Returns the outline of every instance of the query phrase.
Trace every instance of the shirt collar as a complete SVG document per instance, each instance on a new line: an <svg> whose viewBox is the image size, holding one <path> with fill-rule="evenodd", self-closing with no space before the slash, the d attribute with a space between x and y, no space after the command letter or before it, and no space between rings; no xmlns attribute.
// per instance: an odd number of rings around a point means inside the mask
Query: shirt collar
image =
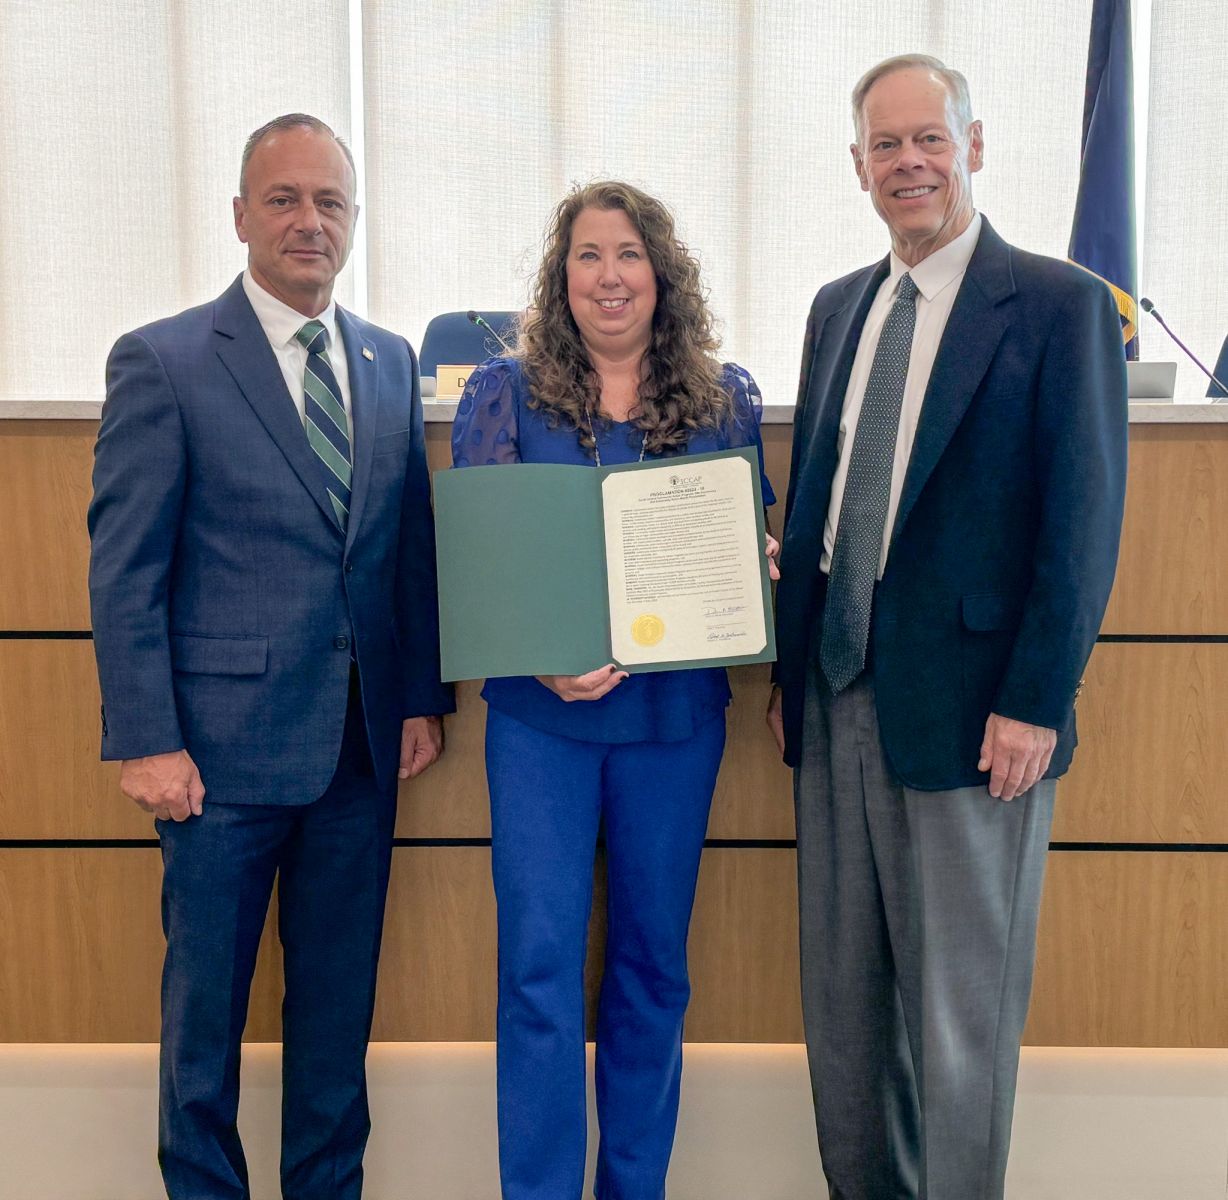
<svg viewBox="0 0 1228 1200"><path fill-rule="evenodd" d="M268 292L255 281L249 269L244 271L242 278L245 293L267 338L272 346L279 348L295 343L295 335L307 321L313 319L322 323L328 332L329 346L335 346L337 338L335 301L331 301L325 310L314 318L308 318Z"/></svg>
<svg viewBox="0 0 1228 1200"><path fill-rule="evenodd" d="M980 213L975 212L967 230L911 268L892 251L890 257L890 270L891 292L895 291L901 276L907 272L924 298L929 302L965 272L975 250L981 229L982 221Z"/></svg>

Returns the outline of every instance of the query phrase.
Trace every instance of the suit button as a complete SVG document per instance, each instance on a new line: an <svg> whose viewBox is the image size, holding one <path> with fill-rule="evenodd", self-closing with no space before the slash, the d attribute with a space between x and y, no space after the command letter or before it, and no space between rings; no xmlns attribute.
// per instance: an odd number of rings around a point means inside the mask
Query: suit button
<svg viewBox="0 0 1228 1200"><path fill-rule="evenodd" d="M338 650L345 650L349 648L349 638L344 635L338 635L333 640L334 647Z"/></svg>
<svg viewBox="0 0 1228 1200"><path fill-rule="evenodd" d="M344 568L346 573L351 573L354 569L352 561L346 561Z"/></svg>

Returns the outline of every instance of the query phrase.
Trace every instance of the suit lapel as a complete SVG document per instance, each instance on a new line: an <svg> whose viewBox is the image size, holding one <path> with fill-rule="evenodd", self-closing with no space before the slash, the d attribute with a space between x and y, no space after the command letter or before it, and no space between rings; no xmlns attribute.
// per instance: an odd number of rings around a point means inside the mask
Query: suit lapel
<svg viewBox="0 0 1228 1200"><path fill-rule="evenodd" d="M351 407L351 442L353 449L353 475L351 489L351 507L347 530L347 546L352 544L359 525L369 489L379 394L379 365L374 345L362 337L353 318L338 307L337 322L346 353Z"/></svg>
<svg viewBox="0 0 1228 1200"><path fill-rule="evenodd" d="M325 487L320 463L312 451L294 403L287 391L285 380L264 332L244 293L241 277L214 304L214 331L219 336L218 355L243 395L296 474L339 535L340 530Z"/></svg>
<svg viewBox="0 0 1228 1200"><path fill-rule="evenodd" d="M803 457L799 461L816 469L815 480L829 486L834 466L837 436L844 400L862 329L875 295L890 267L886 259L851 279L845 286L840 305L827 314L820 328L815 331L806 406L813 414L804 433L806 440Z"/></svg>
<svg viewBox="0 0 1228 1200"><path fill-rule="evenodd" d="M1008 322L996 306L1015 293L1008 246L982 216L982 231L941 339L922 406L892 534L895 540L985 377Z"/></svg>

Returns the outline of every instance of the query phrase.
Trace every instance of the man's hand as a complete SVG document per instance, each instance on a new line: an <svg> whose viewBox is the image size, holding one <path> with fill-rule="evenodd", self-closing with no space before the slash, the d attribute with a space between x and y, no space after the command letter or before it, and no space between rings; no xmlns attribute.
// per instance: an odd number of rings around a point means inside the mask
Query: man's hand
<svg viewBox="0 0 1228 1200"><path fill-rule="evenodd" d="M565 702L598 700L607 694L629 675L612 663L587 673L576 676L563 675L537 676L538 681L551 690Z"/></svg>
<svg viewBox="0 0 1228 1200"><path fill-rule="evenodd" d="M780 753L783 759L785 747L782 706L782 693L779 687L773 686L770 696L765 716L768 727L774 738Z"/></svg>
<svg viewBox="0 0 1228 1200"><path fill-rule="evenodd" d="M438 716L407 717L403 722L398 775L399 779L412 779L421 774L441 756L444 748L443 720Z"/></svg>
<svg viewBox="0 0 1228 1200"><path fill-rule="evenodd" d="M202 814L205 788L196 765L186 750L125 760L121 764L120 789L143 809L159 819L180 822Z"/></svg>
<svg viewBox="0 0 1228 1200"><path fill-rule="evenodd" d="M990 713L986 724L978 770L991 772L988 789L991 796L1009 801L1027 792L1047 771L1056 743L1056 730L1033 725Z"/></svg>
<svg viewBox="0 0 1228 1200"><path fill-rule="evenodd" d="M766 533L765 554L769 560L769 578L773 581L778 581L780 577L778 558L780 551L780 543L771 534Z"/></svg>

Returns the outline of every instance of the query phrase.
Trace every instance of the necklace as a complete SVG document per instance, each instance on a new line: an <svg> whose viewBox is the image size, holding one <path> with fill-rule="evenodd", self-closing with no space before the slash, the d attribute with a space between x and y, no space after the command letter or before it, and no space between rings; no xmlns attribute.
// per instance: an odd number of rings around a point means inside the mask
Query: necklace
<svg viewBox="0 0 1228 1200"><path fill-rule="evenodd" d="M596 466L601 468L602 462L591 414L586 406L584 411L589 433L594 443L593 448ZM645 457L646 447L646 430L641 434L641 443L639 455L637 461L642 463Z"/></svg>

